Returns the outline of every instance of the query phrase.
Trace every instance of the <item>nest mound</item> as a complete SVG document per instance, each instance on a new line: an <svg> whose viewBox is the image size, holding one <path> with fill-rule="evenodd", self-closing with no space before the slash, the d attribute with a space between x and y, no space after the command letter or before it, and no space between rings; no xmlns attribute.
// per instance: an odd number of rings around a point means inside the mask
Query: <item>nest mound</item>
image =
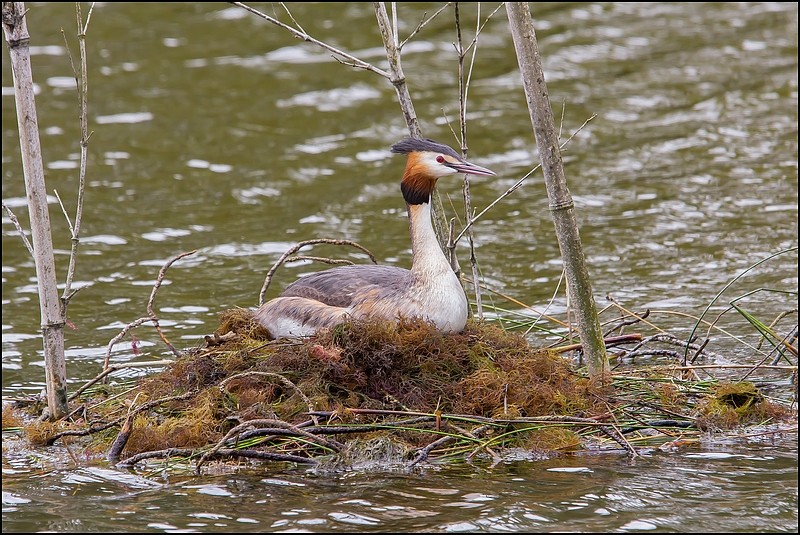
<svg viewBox="0 0 800 535"><path fill-rule="evenodd" d="M524 450L541 456L578 448L601 439L636 455L632 442L658 436L673 443L686 434L755 422L779 421L792 413L768 400L748 383L733 385L700 383L665 377L618 377L590 380L556 351L533 348L524 337L487 323L470 321L461 333L444 334L422 320L403 320L398 323L374 320L349 322L304 339L271 341L247 309L231 309L221 314L218 331L163 370L117 392L105 385L86 390L81 397L87 404L81 416L70 421L32 423L23 427L31 443L48 444L68 435L93 435L93 449L128 467L150 458L195 460L197 469L208 460L255 459L352 466L367 458L379 464L398 457L411 465L433 457L471 457L479 452L500 460L499 451Z"/></svg>
<svg viewBox="0 0 800 535"><path fill-rule="evenodd" d="M297 392L303 392L316 410L328 411L349 408L389 409L431 412L436 410L491 417L502 415L522 416L548 414L574 414L591 409L591 403L575 401L589 398L590 383L573 372L569 362L553 351L532 348L522 336L504 331L498 327L472 322L460 333L444 334L421 320L405 320L395 323L371 320L345 323L305 339L292 342L267 340L265 332L251 322L249 311L234 309L223 314L217 334L235 332L237 337L218 346L196 350L151 381L148 390L163 393L214 386L224 379L227 394L236 399L241 407L240 417L276 415L290 421L309 409ZM275 380L277 374L292 382L297 388L287 388L286 383Z"/></svg>
<svg viewBox="0 0 800 535"><path fill-rule="evenodd" d="M301 426L312 415L364 423L364 413L451 413L490 418L508 418L562 414L588 417L607 408L599 402L603 388L574 372L569 362L553 351L532 348L522 336L492 326L470 321L461 333L444 334L421 320L403 320L398 323L374 320L345 323L305 339L269 341L266 331L252 321L252 312L234 308L223 313L216 334L208 339L208 346L195 349L158 374L146 379L139 390L149 399L164 399L191 393L189 397L168 402L171 415L141 414L125 451L134 454L156 449L201 447L221 438L238 423L267 419Z"/></svg>

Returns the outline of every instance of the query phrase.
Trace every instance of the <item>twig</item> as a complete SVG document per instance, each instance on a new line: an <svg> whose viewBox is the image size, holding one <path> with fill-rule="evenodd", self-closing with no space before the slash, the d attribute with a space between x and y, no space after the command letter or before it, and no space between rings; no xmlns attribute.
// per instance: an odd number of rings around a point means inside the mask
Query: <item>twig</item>
<svg viewBox="0 0 800 535"><path fill-rule="evenodd" d="M69 401L73 401L85 391L93 385L104 378L111 373L118 370L133 367L164 366L175 362L171 360L157 360L159 361L137 362L130 362L113 364L107 367L97 376L86 383L69 396ZM147 318L141 318L146 322Z"/></svg>
<svg viewBox="0 0 800 535"><path fill-rule="evenodd" d="M668 333L661 333L643 339L642 341L629 352L627 356L631 356L644 346L652 342L660 342L695 350L702 350L702 353L717 360L725 360L721 355L702 349L700 345L692 343L686 343L686 341L679 339L673 335Z"/></svg>
<svg viewBox="0 0 800 535"><path fill-rule="evenodd" d="M79 99L79 115L81 138L79 143L81 156L80 163L78 192L74 225L71 224L60 198L58 199L68 223L71 237L71 248L65 284L62 294L62 314L65 321L67 317L67 306L71 298L76 294L77 290L72 290L72 284L75 273L84 202L86 173L88 158L88 146L90 135L88 124L88 75L86 45L86 35L93 10L94 2L90 7L85 24L83 20L80 3L76 1L76 13L80 60L80 72L76 71L65 34L64 38L72 65Z"/></svg>
<svg viewBox="0 0 800 535"><path fill-rule="evenodd" d="M637 342L642 340L641 334L637 333L616 336L610 337L604 337L604 341L607 347L610 347L626 343ZM582 350L583 344L579 343L552 348L555 352L561 353L576 350Z"/></svg>
<svg viewBox="0 0 800 535"><path fill-rule="evenodd" d="M457 243L473 224L502 200L521 186L527 178L528 178L542 166L538 164L533 168L502 194L488 205L479 213L471 221L461 232L456 239ZM596 117L596 114L593 114L571 135L559 146L559 149L563 149L588 123Z"/></svg>
<svg viewBox="0 0 800 535"><path fill-rule="evenodd" d="M304 29L299 23L293 16L291 12L283 1L280 4L284 9L292 21L297 27L301 32L306 33Z"/></svg>
<svg viewBox="0 0 800 535"><path fill-rule="evenodd" d="M357 243L350 240L322 238L318 238L299 242L286 251L274 264L267 273L259 295L259 299L258 306L264 305L265 300L265 296L274 274L281 265L288 261L289 257L305 246L319 244L328 244L340 246L345 245L354 247L366 253L372 262L377 264L376 258L369 250Z"/></svg>
<svg viewBox="0 0 800 535"><path fill-rule="evenodd" d="M401 51L404 46L412 39L430 22L445 9L450 6L454 2L447 2L441 7L430 17L426 19L427 12L423 13L422 19L415 29L410 33L408 37L398 44L397 48Z"/></svg>
<svg viewBox="0 0 800 535"><path fill-rule="evenodd" d="M498 10L502 8L504 3L502 1L486 18L482 24L481 24L476 32L475 36L470 44L465 48L464 53L468 52L472 47L477 45L478 38L483 29L489 21L495 14Z"/></svg>
<svg viewBox="0 0 800 535"><path fill-rule="evenodd" d="M681 362L681 356L678 351L666 349L656 349L642 348L635 351L630 351L624 355L626 358L633 359L645 356L655 356L668 357L677 362Z"/></svg>
<svg viewBox="0 0 800 535"><path fill-rule="evenodd" d="M294 455L277 453L256 451L245 449L223 449L218 450L211 458L226 457L231 457L254 458L264 460L269 460L291 462L302 464L316 464L319 462L312 458L298 456ZM197 450L186 448L170 448L162 450L145 452L132 456L117 464L118 467L132 467L144 460L158 458L183 457L181 458L190 459L199 455L201 450Z"/></svg>
<svg viewBox="0 0 800 535"><path fill-rule="evenodd" d="M638 314L628 309L622 305L611 295L607 293L606 298L608 300L615 306L625 314L630 317L632 317L661 333L665 333L665 331L654 324L645 319L650 316L652 311L650 309L646 309L644 313Z"/></svg>
<svg viewBox="0 0 800 535"><path fill-rule="evenodd" d="M152 290L150 298L147 304L147 311L159 335L164 342L173 354L178 358L182 355L180 353L167 339L161 329L158 318L154 310L154 301L158 290L164 279L166 272L174 262L185 257L196 253L198 251L194 250L193 251L185 252L178 255L169 260L160 270L156 281Z"/></svg>
<svg viewBox="0 0 800 535"><path fill-rule="evenodd" d="M706 338L698 348L693 356L689 361L689 364L693 364L696 360L702 353L710 341L710 338ZM683 363L686 364L686 362Z"/></svg>
<svg viewBox="0 0 800 535"><path fill-rule="evenodd" d="M132 329L152 319L148 317L142 317L129 323L123 328L121 332L111 339L107 347L103 369L105 372L109 367L109 360L113 346L122 339Z"/></svg>
<svg viewBox="0 0 800 535"><path fill-rule="evenodd" d="M57 200L68 225L70 233L74 235L74 228L61 198L57 190L54 190L54 194Z"/></svg>
<svg viewBox="0 0 800 535"><path fill-rule="evenodd" d="M11 221L16 228L25 246L28 250L32 257L34 257L34 251L32 246L20 224L16 216L7 205L3 201L2 205L3 209L7 212Z"/></svg>
<svg viewBox="0 0 800 535"><path fill-rule="evenodd" d="M133 429L133 417L135 413L131 410L134 407L139 394L137 394L134 398L129 408L127 416L117 436L108 451L106 458L109 462L115 462L119 460L120 456L126 445L129 439Z"/></svg>
<svg viewBox="0 0 800 535"><path fill-rule="evenodd" d="M181 457L189 459L197 455L199 451L187 448L169 448L161 450L145 452L134 455L115 465L118 467L128 468L134 466L141 461L154 458L160 458Z"/></svg>
<svg viewBox="0 0 800 535"><path fill-rule="evenodd" d="M641 400L636 400L635 403L641 406L661 412L680 419L687 420L691 422L696 426L695 419L689 416L679 413L670 410L665 407L651 403Z"/></svg>
<svg viewBox="0 0 800 535"><path fill-rule="evenodd" d="M622 317L620 322L610 329L604 334L605 337L610 336L615 330L620 330L620 334L622 334L621 330L626 326L637 324L649 316L651 310L647 309L643 314L639 315L633 315L633 319L629 320L624 320L625 316Z"/></svg>
<svg viewBox="0 0 800 535"><path fill-rule="evenodd" d="M680 370L709 369L750 369L754 367L750 364L709 364L707 365L699 365L669 366L669 369ZM754 369L768 369L794 371L798 369L798 365L759 365Z"/></svg>
<svg viewBox="0 0 800 535"><path fill-rule="evenodd" d="M449 225L448 239L446 247L449 253L449 261L451 268L459 279L461 278L461 272L455 248L454 235L455 237L455 218L450 218Z"/></svg>
<svg viewBox="0 0 800 535"><path fill-rule="evenodd" d="M431 452L437 448L445 445L456 440L458 437L448 435L437 439L430 443L426 446L418 450L416 455L413 460L409 462L408 467L411 468L420 463L427 460ZM469 436L476 439L493 426L489 425L483 425L473 430ZM488 450L494 457L497 454L487 446Z"/></svg>
<svg viewBox="0 0 800 535"><path fill-rule="evenodd" d="M473 70L475 58L477 54L477 46L473 51L468 73L464 73L464 60L467 53L463 50L460 20L459 3L455 2L454 12L457 41L454 45L458 56L459 103L460 144L462 156L466 158L468 150L467 141L467 108L469 84ZM468 175L464 175L462 190L464 200L465 222L468 229L468 238L470 254L470 260L475 298L477 317L480 321L484 318L480 286L480 280L475 252L474 235L470 224L473 216ZM480 3L477 3L478 18L480 22ZM455 254L455 242L451 236L450 240L453 245L453 254Z"/></svg>
<svg viewBox="0 0 800 535"><path fill-rule="evenodd" d="M797 357L797 348L791 345L798 337L798 327L799 326L795 325L792 332L783 339L782 341L791 352ZM781 358L786 358L786 354L779 352L780 354L773 360L772 364L774 365L778 363ZM777 350L778 345L774 348ZM787 357L787 361L789 360Z"/></svg>
<svg viewBox="0 0 800 535"><path fill-rule="evenodd" d="M544 309L528 328L525 332L526 335L530 333L532 329L536 326L543 317L551 320L551 317L545 315L546 313L555 301L562 283L565 281L565 270L562 269L558 282L549 301ZM570 333L572 328L569 322L559 322L560 325L567 328Z"/></svg>
<svg viewBox="0 0 800 535"><path fill-rule="evenodd" d="M154 302L157 292L161 285L165 276L167 270L175 261L198 252L195 250L182 253L170 259L160 270L152 290L147 305L147 309L149 316L140 318L126 325L121 332L110 341L108 345L104 361L104 370L108 369L111 351L114 345L124 337L131 329L149 321L153 323L161 338L176 357L180 357L180 353L172 346L163 334L160 328L159 321L153 309Z"/></svg>
<svg viewBox="0 0 800 535"><path fill-rule="evenodd" d="M429 423L436 420L434 416L420 416L389 422L384 422L377 424L371 424L349 425L346 424L334 425L327 424L304 428L309 432L322 435L331 434L364 433L374 432L378 428L403 428L414 425ZM247 435L243 432L242 436L243 438ZM299 424L298 427L303 427Z"/></svg>
<svg viewBox="0 0 800 535"><path fill-rule="evenodd" d="M298 436L304 437L321 446L329 449L333 451L339 451L342 446L334 441L330 441L303 430L293 425L283 421L274 419L256 419L247 421L234 427L208 451L201 456L196 465L196 472L212 456L218 452L231 438L250 428L261 428L266 427L277 430L287 430Z"/></svg>
<svg viewBox="0 0 800 535"><path fill-rule="evenodd" d="M325 49L336 55L348 60L347 65L376 73L390 80L392 79L391 75L387 72L328 44L312 37L305 32L295 29L288 25L283 23L276 19L243 3L235 2L231 3L265 20L288 31L296 38L312 43ZM334 59L339 59L334 56Z"/></svg>
<svg viewBox="0 0 800 535"><path fill-rule="evenodd" d="M284 262L287 263L291 263L299 261L306 261L319 262L332 265L351 265L355 264L351 261L346 259L335 259L323 257L310 256L304 255L298 255L287 258Z"/></svg>
<svg viewBox="0 0 800 535"><path fill-rule="evenodd" d="M619 430L615 424L601 427L600 430L624 448L628 453L631 458L635 458L639 457L638 453Z"/></svg>
<svg viewBox="0 0 800 535"><path fill-rule="evenodd" d="M218 386L220 390L224 390L225 386L231 381L235 379L250 376L255 376L264 377L277 380L283 385L288 387L297 393L300 398L305 402L315 425L319 424L317 418L312 414L314 410L313 404L298 386L281 374L268 372L254 371L249 371L245 372L239 373L222 380Z"/></svg>

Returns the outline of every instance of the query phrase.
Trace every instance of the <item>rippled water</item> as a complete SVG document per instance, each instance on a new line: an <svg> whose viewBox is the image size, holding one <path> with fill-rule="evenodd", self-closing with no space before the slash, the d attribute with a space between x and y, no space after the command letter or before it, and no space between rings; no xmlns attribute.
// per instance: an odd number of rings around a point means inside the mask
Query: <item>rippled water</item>
<svg viewBox="0 0 800 535"><path fill-rule="evenodd" d="M88 32L91 140L86 208L76 280L85 287L69 307L73 330L66 332L70 383L77 386L98 373L109 341L127 323L144 315L153 282L164 261L186 250L199 251L172 266L155 304L165 332L176 345L192 346L213 329L221 309L255 305L267 269L293 242L318 237L348 238L367 246L384 263L408 266L410 258L405 211L396 185L403 165L387 148L407 133L391 85L373 74L343 67L322 51L227 4L96 4ZM597 114L568 145L564 160L599 306L608 294L630 309L651 309L654 323L686 337L693 323L680 314L699 315L729 281L760 259L797 245L798 203L797 152L797 4L786 3L537 3L532 6L550 94L565 138ZM327 475L270 467L257 474L172 479L120 473L105 465L73 466L51 459L18 459L4 450L4 530L360 530L493 531L615 530L794 531L797 526L796 440L784 437L775 443L709 444L680 453L656 453L631 462L621 455L589 455L487 467L449 466L413 473ZM537 158L504 10L499 10L482 32L469 93L469 159L497 171L498 177L471 180L472 204L481 210L532 168ZM541 174L537 173L475 225L476 254L486 286L541 309L557 289L561 266ZM28 19L47 181L73 211L79 153L75 88L61 29L71 36L75 15L71 4L28 3ZM7 215L3 213L3 394L38 392L42 386L42 356L33 265ZM407 45L402 61L426 136L456 145L447 124L458 116L452 11L446 11ZM293 15L306 31L367 61L384 64L372 6L362 3L290 5ZM777 256L734 284L710 312L717 316L732 298L763 288L741 302L768 322L797 303L797 273L797 253ZM26 212L8 56L3 53L3 201L25 222ZM154 331L137 329L141 357L127 343L114 347L113 362L168 356ZM723 336L715 336L711 346L732 363L757 363L762 356ZM67 227L53 196L51 210L60 271L66 267ZM404 36L437 4L399 4ZM439 184L448 214L463 214L459 183ZM297 263L278 272L268 297L312 266ZM462 4L464 28L475 28L477 4ZM489 293L483 300L504 309L521 308ZM279 4L263 4L269 14L288 20ZM362 262L356 253L315 249L312 254L341 254ZM482 19L497 5L481 4ZM550 311L564 310L561 296ZM469 255L462 242L462 268Z"/></svg>
<svg viewBox="0 0 800 535"><path fill-rule="evenodd" d="M503 531L526 532L578 531L791 532L797 520L796 442L784 435L781 446L755 443L746 450L717 443L713 449L666 455L652 452L632 461L617 453L504 464L490 469L477 466L444 466L411 473L401 472L331 474L275 469L252 473L163 480L157 477L145 478L95 466L37 474L35 490L4 490L4 531L24 531L34 525L40 530L67 531L221 531L228 532L355 531L414 532ZM88 506L92 511L77 517L70 511Z"/></svg>

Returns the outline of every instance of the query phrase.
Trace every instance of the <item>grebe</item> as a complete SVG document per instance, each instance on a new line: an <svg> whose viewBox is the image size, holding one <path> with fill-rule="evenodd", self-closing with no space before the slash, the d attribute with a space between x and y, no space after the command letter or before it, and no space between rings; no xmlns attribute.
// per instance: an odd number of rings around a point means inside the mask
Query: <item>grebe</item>
<svg viewBox="0 0 800 535"><path fill-rule="evenodd" d="M452 148L429 139L407 138L393 145L390 152L408 155L400 187L407 206L412 248L411 270L392 266L366 265L350 265L337 267L307 275L289 285L280 296L261 305L255 312L255 319L268 330L273 338L308 336L322 328L335 326L348 319L373 318L396 320L400 318L420 318L432 323L442 332L459 332L464 328L468 315L468 304L464 290L440 247L431 222L431 195L439 177L460 173L494 177L493 171L465 161Z"/></svg>

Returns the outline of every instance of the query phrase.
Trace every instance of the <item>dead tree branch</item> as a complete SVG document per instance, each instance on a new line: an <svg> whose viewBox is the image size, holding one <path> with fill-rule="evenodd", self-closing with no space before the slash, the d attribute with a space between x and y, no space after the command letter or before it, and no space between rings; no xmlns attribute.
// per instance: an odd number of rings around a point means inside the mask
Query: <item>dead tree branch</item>
<svg viewBox="0 0 800 535"><path fill-rule="evenodd" d="M265 296L274 274L281 265L289 261L291 256L305 246L318 244L347 245L358 249L366 253L374 264L378 262L375 257L369 250L357 243L350 240L346 240L325 238L319 238L299 242L293 246L282 255L268 271L260 292L258 306L264 305L265 300Z"/></svg>
<svg viewBox="0 0 800 535"><path fill-rule="evenodd" d="M180 354L166 338L160 328L159 321L154 311L154 300L169 267L177 260L196 253L196 250L182 253L170 259L160 270L152 290L147 305L148 317L141 317L126 325L118 335L113 338L108 345L105 357L103 370L108 369L110 356L113 346L123 338L132 329L148 321L153 323L162 340L176 357L180 357Z"/></svg>

